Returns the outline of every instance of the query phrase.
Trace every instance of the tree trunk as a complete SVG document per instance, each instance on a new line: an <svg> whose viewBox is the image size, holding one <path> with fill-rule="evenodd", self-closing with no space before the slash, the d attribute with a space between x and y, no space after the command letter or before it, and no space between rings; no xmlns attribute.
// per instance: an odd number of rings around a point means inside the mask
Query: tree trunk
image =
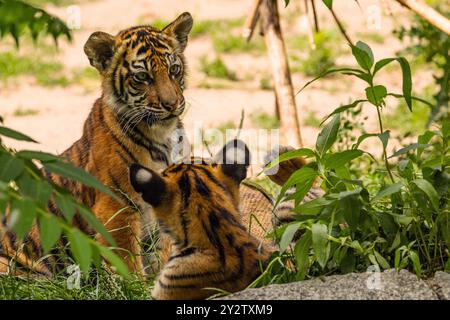
<svg viewBox="0 0 450 320"><path fill-rule="evenodd" d="M263 0L260 9L260 16L266 45L271 65L276 97L278 102L278 106L280 114L280 140L282 144L287 144L296 147L301 147L302 143L300 127L291 77L289 69L288 61L279 21L279 14L276 0Z"/></svg>

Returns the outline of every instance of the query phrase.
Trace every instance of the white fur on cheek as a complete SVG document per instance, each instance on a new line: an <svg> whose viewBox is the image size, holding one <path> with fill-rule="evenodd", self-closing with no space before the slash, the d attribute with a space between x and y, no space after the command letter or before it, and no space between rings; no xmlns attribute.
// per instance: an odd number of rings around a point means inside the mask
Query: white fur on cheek
<svg viewBox="0 0 450 320"><path fill-rule="evenodd" d="M143 184L147 183L151 180L152 176L152 174L148 171L144 169L141 169L137 171L136 176L136 180L139 184Z"/></svg>

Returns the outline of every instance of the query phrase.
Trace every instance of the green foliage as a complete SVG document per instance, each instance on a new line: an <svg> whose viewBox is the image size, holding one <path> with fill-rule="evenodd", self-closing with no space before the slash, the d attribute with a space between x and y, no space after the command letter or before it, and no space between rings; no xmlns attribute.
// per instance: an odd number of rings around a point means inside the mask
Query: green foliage
<svg viewBox="0 0 450 320"><path fill-rule="evenodd" d="M4 52L0 54L0 80L6 84L11 79L24 75L32 76L36 81L39 84L43 86L52 86L56 85L65 86L69 85L69 80L63 74L63 65L57 62L47 62L38 57L34 57L23 55L18 55L12 52Z"/></svg>
<svg viewBox="0 0 450 320"><path fill-rule="evenodd" d="M210 77L225 79L234 81L238 79L237 78L234 72L230 71L221 58L217 56L213 61L209 61L206 56L203 56L200 61L200 68L203 73Z"/></svg>
<svg viewBox="0 0 450 320"><path fill-rule="evenodd" d="M435 82L438 88L437 92L435 92L433 102L427 124L428 126L434 121L450 117L450 54L450 36L444 32L438 29L422 18L415 16L412 21L411 26L407 27L402 26L395 32L401 40L409 39L410 44L404 51L412 54L419 59L423 59L434 67L437 71L434 76ZM441 12L444 16L450 14L450 4L434 2L434 6L438 12Z"/></svg>
<svg viewBox="0 0 450 320"><path fill-rule="evenodd" d="M19 45L19 39L25 31L30 32L32 38L36 40L41 34L46 35L51 35L56 44L59 36L66 36L67 40L72 40L71 32L65 23L58 18L49 14L45 11L20 0L0 0L0 38L10 34L14 39L18 47Z"/></svg>
<svg viewBox="0 0 450 320"><path fill-rule="evenodd" d="M384 131L380 107L386 108L385 97L390 94L384 86L374 84L375 73L389 62L397 61L401 64L403 76L403 95L395 95L408 101L416 98L411 96L411 82L408 62L403 57L375 62L371 49L365 44L359 43L351 49L360 68L347 68L330 70L324 74L341 73L357 77L367 83L366 98L338 108L327 117L327 121L317 139L315 149L302 148L282 155L265 169L296 156L312 157L313 161L293 174L281 189L276 204L288 200L295 200L295 221L279 228L272 235L280 243L280 251L276 253L263 274L253 285L300 280L310 277L334 273L365 272L370 265L375 265L382 269L392 268L413 270L419 277L427 276L438 270L444 270L450 258L449 246L450 242L450 121L444 121L438 130L426 132L417 138L417 142L403 148L388 157L386 147L389 141L389 131ZM343 129L345 114L354 109L360 110L362 103L378 110L380 133L362 133L353 145L341 144L341 149L336 148ZM361 142L373 136L381 140L384 166L379 165L373 156L358 148ZM326 196L305 203L300 203L316 179ZM354 170L353 164L367 162L372 170L364 174L360 169ZM301 236L295 245L288 249L295 234ZM285 192L295 186L295 195L285 196ZM286 268L288 260L296 268ZM397 160L397 164L389 163L388 159Z"/></svg>
<svg viewBox="0 0 450 320"><path fill-rule="evenodd" d="M280 122L278 118L276 116L268 114L268 113L262 110L256 110L250 114L250 120L253 125L259 128L266 129L272 129L279 128Z"/></svg>
<svg viewBox="0 0 450 320"><path fill-rule="evenodd" d="M244 52L259 53L263 52L265 47L263 42L260 38L252 40L251 42L247 42L243 37L239 35L235 35L227 32L217 32L213 34L213 46L216 52L221 53L231 53Z"/></svg>
<svg viewBox="0 0 450 320"><path fill-rule="evenodd" d="M7 147L2 140L1 136L23 141L36 142L28 136L4 126L0 126L0 217L3 216L8 207L10 211L10 221L8 225L22 240L35 222L39 224L40 237L46 254L55 246L57 241L62 234L70 240L70 248L74 255L75 261L86 276L92 262L99 262L98 257L102 256L112 264L120 274L127 275L127 267L111 250L103 246L71 225L72 218L76 212L98 233L113 247L117 246L112 237L103 224L98 221L89 209L76 202L69 192L45 178L42 172L38 167L42 167L49 171L97 189L115 198L115 195L95 178L79 168L73 166L64 159L51 154L35 151L16 151ZM64 217L55 216L48 211L47 203L50 199L54 201Z"/></svg>
<svg viewBox="0 0 450 320"><path fill-rule="evenodd" d="M308 43L308 39L305 37L297 37L291 40L291 45L294 49L298 49L307 52L304 58L300 58L296 55L291 56L292 64L292 72L302 72L309 76L317 76L330 68L335 66L335 61L340 53L340 49L336 43L338 43L336 34L332 32L322 31L314 34L314 41L316 48L312 50Z"/></svg>
<svg viewBox="0 0 450 320"><path fill-rule="evenodd" d="M20 107L13 111L13 116L20 117L36 115L40 112L39 111L34 109L24 109Z"/></svg>

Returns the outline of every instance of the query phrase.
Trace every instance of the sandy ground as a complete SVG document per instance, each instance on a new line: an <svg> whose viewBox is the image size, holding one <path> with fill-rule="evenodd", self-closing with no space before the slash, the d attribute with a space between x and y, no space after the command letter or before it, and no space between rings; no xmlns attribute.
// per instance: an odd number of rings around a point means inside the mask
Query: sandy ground
<svg viewBox="0 0 450 320"><path fill-rule="evenodd" d="M41 87L25 77L19 84L0 87L0 112L6 120L6 125L30 135L41 143L37 145L7 140L11 146L19 149L26 148L60 153L80 136L83 123L93 103L100 95L99 87L86 91L81 85L72 85L68 87ZM246 81L238 81L228 89L203 89L198 86L205 77L199 70L199 58L204 55L214 57L211 38L206 35L194 39L189 43L186 54L190 68L189 85L185 95L190 108L184 120L189 133L200 123L205 128L216 128L228 120L238 124L243 108L247 116L259 109L273 114L274 106L273 91L260 90L255 76L268 71L268 60L265 55L257 56L249 54L223 54L223 60ZM97 29L115 34L120 30L131 26L144 19L150 24L156 18L171 20L184 11L191 12L195 20L239 18L246 15L253 0L135 0L131 1L115 0L97 0L78 2L81 14L81 30L74 30L74 39L73 43L61 42L58 58L67 69L82 68L89 66L88 61L83 52L83 46L89 35ZM342 103L346 103L352 98L359 98L364 91L364 87L362 83L353 79L340 77L321 81L296 96L300 118L303 124L305 115L312 110L320 119ZM354 39L359 32L378 32L387 39L381 44L372 44L376 58L390 57L402 46L390 33L395 21L383 11L379 29L370 30L367 25L368 15L375 5L379 5L380 1L359 0L361 8L353 1L335 1L335 9ZM400 73L397 69L394 73L380 74L380 82L390 87L392 91L400 92L401 82ZM302 132L305 146L313 146L319 129L303 125ZM304 21L299 17L288 24L283 19L283 28L286 33L304 32ZM333 25L330 15L322 5L319 9L322 29ZM20 108L39 110L37 115L23 116L14 116L14 111ZM300 74L294 74L293 79L295 87L299 88L310 79ZM48 5L47 9L65 19L67 8ZM415 77L415 86L420 86L429 80L429 75L425 74L420 77ZM369 128L374 126L374 110L367 110ZM286 9L279 7L283 16L290 14L285 10L299 10L294 3ZM397 20L406 12L395 5L393 9ZM345 55L340 58L339 63L353 63L351 55ZM251 127L250 121L245 120L245 128Z"/></svg>

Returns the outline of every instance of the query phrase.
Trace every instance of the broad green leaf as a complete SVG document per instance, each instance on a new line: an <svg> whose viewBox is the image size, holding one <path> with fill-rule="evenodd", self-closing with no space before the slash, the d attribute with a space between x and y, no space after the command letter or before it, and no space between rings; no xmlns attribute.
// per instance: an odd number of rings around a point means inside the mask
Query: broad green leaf
<svg viewBox="0 0 450 320"><path fill-rule="evenodd" d="M15 158L12 156L6 153L5 153L0 156L0 181L9 182L16 179L17 177L21 175L25 168L25 166L23 160Z"/></svg>
<svg viewBox="0 0 450 320"><path fill-rule="evenodd" d="M62 230L58 218L52 215L47 215L49 216L44 216L39 219L40 240L45 254L49 252L53 247L61 235Z"/></svg>
<svg viewBox="0 0 450 320"><path fill-rule="evenodd" d="M369 70L371 68L374 62L374 57L373 52L369 45L361 41L358 41L356 44L356 46L365 52L366 52L370 59L370 66Z"/></svg>
<svg viewBox="0 0 450 320"><path fill-rule="evenodd" d="M426 194L430 201L434 209L437 210L439 209L439 197L435 189L431 183L424 179L417 179L413 181L413 182L416 186Z"/></svg>
<svg viewBox="0 0 450 320"><path fill-rule="evenodd" d="M374 250L374 254L379 265L384 269L389 269L390 267L389 263L387 261L378 251Z"/></svg>
<svg viewBox="0 0 450 320"><path fill-rule="evenodd" d="M87 186L95 188L112 197L117 199L117 196L96 178L80 168L74 166L70 164L61 162L50 162L46 163L43 163L44 167L48 170L54 173L82 183Z"/></svg>
<svg viewBox="0 0 450 320"><path fill-rule="evenodd" d="M446 138L450 136L450 120L448 119L444 119L442 125L441 131L444 138Z"/></svg>
<svg viewBox="0 0 450 320"><path fill-rule="evenodd" d="M295 185L301 185L306 183L311 180L314 180L317 176L318 175L317 171L309 167L303 167L293 173L285 183L282 187L276 201L275 206L277 206L284 196L287 190L291 187Z"/></svg>
<svg viewBox="0 0 450 320"><path fill-rule="evenodd" d="M309 252L312 242L312 238L311 231L306 231L301 237L297 243L294 249L294 253L296 261L296 266L298 271L297 275L299 280L303 280L307 273L309 266Z"/></svg>
<svg viewBox="0 0 450 320"><path fill-rule="evenodd" d="M330 245L328 239L328 233L327 226L319 223L314 223L311 228L312 236L312 245L317 261L323 269L326 265L330 252Z"/></svg>
<svg viewBox="0 0 450 320"><path fill-rule="evenodd" d="M113 238L102 223L94 216L92 212L83 206L79 205L78 207L78 211L81 216L88 222L90 226L104 238L107 242L113 246L117 246Z"/></svg>
<svg viewBox="0 0 450 320"><path fill-rule="evenodd" d="M336 114L341 113L347 110L355 107L359 104L363 102L364 102L368 101L364 99L365 100L357 100L349 104L340 106L336 109L323 120L320 125L321 125L331 117Z"/></svg>
<svg viewBox="0 0 450 320"><path fill-rule="evenodd" d="M82 272L87 273L89 269L91 262L91 256L92 252L90 243L89 238L78 229L73 229L67 234L70 242L70 247L76 261L79 265Z"/></svg>
<svg viewBox="0 0 450 320"><path fill-rule="evenodd" d="M318 198L308 202L302 204L294 208L293 210L295 213L304 214L317 214L321 212L323 208L337 201L336 199L328 199L324 197L320 198Z"/></svg>
<svg viewBox="0 0 450 320"><path fill-rule="evenodd" d="M336 140L339 129L340 123L340 115L336 114L324 127L318 136L316 144L316 149L320 156L324 155L332 146Z"/></svg>
<svg viewBox="0 0 450 320"><path fill-rule="evenodd" d="M61 158L57 156L48 153L36 151L23 150L16 153L16 156L23 159L32 160L36 159L37 160L44 162L48 162L61 161Z"/></svg>
<svg viewBox="0 0 450 320"><path fill-rule="evenodd" d="M330 69L321 74L315 78L307 82L302 88L297 91L296 95L300 93L302 91L308 86L314 82L330 74L337 73L351 72L358 73L364 73L364 71L358 69L350 68L338 68L334 69Z"/></svg>
<svg viewBox="0 0 450 320"><path fill-rule="evenodd" d="M2 126L0 126L0 135L1 135L17 140L31 142L36 143L38 142L28 136L12 129Z"/></svg>
<svg viewBox="0 0 450 320"><path fill-rule="evenodd" d="M332 8L333 0L322 0L323 2L327 7L327 8L331 10Z"/></svg>
<svg viewBox="0 0 450 320"><path fill-rule="evenodd" d="M420 261L419 257L416 252L411 250L410 252L409 250L409 257L413 264L413 268L417 276L420 277L422 273L422 270Z"/></svg>
<svg viewBox="0 0 450 320"><path fill-rule="evenodd" d="M48 182L44 180L37 180L31 177L28 173L23 173L20 177L16 182L22 194L31 198L38 202L42 206L46 207L47 202L52 192L52 188Z"/></svg>
<svg viewBox="0 0 450 320"><path fill-rule="evenodd" d="M357 149L352 149L354 150L346 150L338 153L334 153L327 157L325 161L325 167L328 168L335 169L345 165L352 160L361 156L363 153L362 151Z"/></svg>
<svg viewBox="0 0 450 320"><path fill-rule="evenodd" d="M372 87L368 87L364 90L366 91L366 96L369 102L376 106L381 106L384 100L384 99L387 95L387 88L381 85L377 85Z"/></svg>
<svg viewBox="0 0 450 320"><path fill-rule="evenodd" d="M359 65L359 66L368 71L370 71L371 68L373 64L373 57L371 58L368 52L367 52L363 49L357 46L352 46L351 49L352 49L352 53Z"/></svg>
<svg viewBox="0 0 450 320"><path fill-rule="evenodd" d="M418 136L418 144L420 144L425 145L423 144L428 144L430 141L436 134L435 132L427 130L424 134ZM417 149L417 156L419 159L423 151L423 149Z"/></svg>
<svg viewBox="0 0 450 320"><path fill-rule="evenodd" d="M412 150L420 149L424 149L430 146L431 145L425 144L413 143L406 147L402 148L397 151L392 155L389 157L388 158L388 159L402 155L407 153Z"/></svg>
<svg viewBox="0 0 450 320"><path fill-rule="evenodd" d="M71 222L76 212L76 204L71 197L71 196L64 194L58 194L54 199L58 207L66 219L69 223Z"/></svg>
<svg viewBox="0 0 450 320"><path fill-rule="evenodd" d="M381 199L392 194L399 192L403 186L403 182L399 182L394 184L385 186L382 190L380 190L376 196L372 199L372 202L376 202Z"/></svg>
<svg viewBox="0 0 450 320"><path fill-rule="evenodd" d="M374 68L373 75L375 76L376 73L380 70L386 65L395 60L397 59L395 58L387 58L377 61Z"/></svg>
<svg viewBox="0 0 450 320"><path fill-rule="evenodd" d="M117 273L118 273L124 277L128 277L129 275L129 271L127 265L123 262L121 258L120 258L108 248L101 246L98 247L98 248L102 256L115 268Z"/></svg>
<svg viewBox="0 0 450 320"><path fill-rule="evenodd" d="M285 230L281 238L279 246L280 246L280 252L284 252L291 243L295 235L299 228L302 223L292 223L294 224L289 224Z"/></svg>
<svg viewBox="0 0 450 320"><path fill-rule="evenodd" d="M36 216L36 207L33 201L28 199L21 199L13 202L12 209L10 215L10 227L12 228L19 238L23 239L27 232L29 231Z"/></svg>
<svg viewBox="0 0 450 320"><path fill-rule="evenodd" d="M352 231L355 231L358 227L361 209L361 203L357 197L353 196L349 197L345 197L340 200L339 199L339 204L340 208L345 220L349 226Z"/></svg>
<svg viewBox="0 0 450 320"><path fill-rule="evenodd" d="M390 131L388 130L380 134L373 133L371 134L364 134L359 137L356 144L353 147L353 149L358 149L359 145L365 140L370 137L378 137L381 141L383 145L383 148L386 148L387 146L390 134Z"/></svg>
<svg viewBox="0 0 450 320"><path fill-rule="evenodd" d="M268 163L264 169L266 171L276 166L280 163L289 160L294 159L300 157L305 157L307 158L316 156L313 150L306 148L300 148L300 149L289 151L279 155L276 159L272 160L269 164Z"/></svg>

